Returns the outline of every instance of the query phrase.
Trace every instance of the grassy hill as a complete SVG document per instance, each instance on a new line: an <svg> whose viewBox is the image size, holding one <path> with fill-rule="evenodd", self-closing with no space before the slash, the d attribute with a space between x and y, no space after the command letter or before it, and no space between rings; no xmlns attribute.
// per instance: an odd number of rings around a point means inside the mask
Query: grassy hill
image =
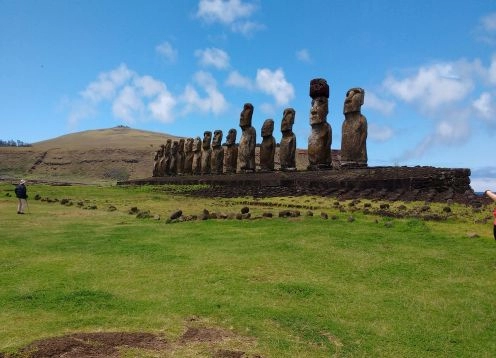
<svg viewBox="0 0 496 358"><path fill-rule="evenodd" d="M168 138L177 139L178 137L161 133L139 130L121 126L107 129L91 130L69 134L52 139L35 143L30 147L0 147L0 178L6 179L23 177L31 179L53 181L84 182L94 182L108 180L121 180L147 177L151 175L154 154L160 145L165 143Z"/></svg>
<svg viewBox="0 0 496 358"><path fill-rule="evenodd" d="M156 150L170 138L177 141L180 137L162 133L140 130L122 126L111 128L78 132L35 143L30 147L0 147L0 179L15 180L21 177L39 181L92 183L106 181L127 180L144 178L152 176L153 160ZM304 170L308 163L306 151L298 148L296 162L299 170ZM277 147L275 161L276 168L279 167ZM256 152L258 164L258 146Z"/></svg>

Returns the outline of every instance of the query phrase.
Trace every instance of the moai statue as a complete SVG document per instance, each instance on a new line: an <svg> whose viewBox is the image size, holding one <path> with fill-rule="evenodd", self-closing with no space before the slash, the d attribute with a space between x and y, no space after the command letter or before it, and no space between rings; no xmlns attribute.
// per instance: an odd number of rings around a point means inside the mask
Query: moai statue
<svg viewBox="0 0 496 358"><path fill-rule="evenodd" d="M202 141L200 137L196 137L193 144L193 152L192 173L195 175L200 175L201 173L202 153Z"/></svg>
<svg viewBox="0 0 496 358"><path fill-rule="evenodd" d="M212 133L211 131L205 131L204 133L204 137L202 143L202 149L201 170L201 174L211 174L211 161L212 151L211 147Z"/></svg>
<svg viewBox="0 0 496 358"><path fill-rule="evenodd" d="M342 127L341 158L341 167L367 167L367 151L366 147L367 131L367 122L366 117L361 114L361 106L363 105L365 92L362 88L351 88L346 94L343 111L345 118Z"/></svg>
<svg viewBox="0 0 496 358"><path fill-rule="evenodd" d="M224 164L225 168L225 172L228 174L232 174L236 173L237 168L238 154L238 147L236 143L237 130L233 128L229 130L227 135L225 144L226 148L225 155L225 160Z"/></svg>
<svg viewBox="0 0 496 358"><path fill-rule="evenodd" d="M276 146L276 142L273 136L274 122L271 118L264 121L261 132L262 138L262 142L260 148L260 171L274 171L274 158Z"/></svg>
<svg viewBox="0 0 496 358"><path fill-rule="evenodd" d="M332 141L332 130L330 125L327 121L329 91L329 87L325 79L317 78L310 81L310 96L312 99L312 106L310 114L310 124L312 128L311 133L308 139L308 150L309 170L332 169L331 145Z"/></svg>
<svg viewBox="0 0 496 358"><path fill-rule="evenodd" d="M255 172L255 159L256 137L256 131L254 127L252 127L252 120L253 112L254 108L252 104L246 103L240 115L240 126L242 130L242 133L240 141L238 155L240 164L240 168L241 172Z"/></svg>
<svg viewBox="0 0 496 358"><path fill-rule="evenodd" d="M192 167L193 165L193 155L194 157L193 147L194 139L192 138L187 138L185 143L184 150L185 157L183 173L189 175L193 173Z"/></svg>
<svg viewBox="0 0 496 358"><path fill-rule="evenodd" d="M172 175L176 175L177 173L177 156L179 144L178 141L173 141L171 149L170 161L169 170L169 174Z"/></svg>
<svg viewBox="0 0 496 358"><path fill-rule="evenodd" d="M164 151L160 164L160 170L161 176L170 175L170 161L171 157L170 153L172 144L172 140L168 138L164 147Z"/></svg>
<svg viewBox="0 0 496 358"><path fill-rule="evenodd" d="M161 176L160 171L160 159L162 158L164 149L164 145L161 145L159 149L156 152L154 158L154 164L152 177L157 177Z"/></svg>
<svg viewBox="0 0 496 358"><path fill-rule="evenodd" d="M223 174L224 150L222 144L223 132L220 130L214 130L214 136L212 142L211 168L211 172L214 174Z"/></svg>
<svg viewBox="0 0 496 358"><path fill-rule="evenodd" d="M283 118L281 124L281 128L282 136L280 144L279 151L280 166L282 171L296 171L296 136L292 130L295 118L295 110L292 108L286 108L283 114Z"/></svg>
<svg viewBox="0 0 496 358"><path fill-rule="evenodd" d="M178 149L176 157L177 167L177 174L182 175L184 174L185 156L184 148L185 146L185 139L181 138L179 141L178 145Z"/></svg>

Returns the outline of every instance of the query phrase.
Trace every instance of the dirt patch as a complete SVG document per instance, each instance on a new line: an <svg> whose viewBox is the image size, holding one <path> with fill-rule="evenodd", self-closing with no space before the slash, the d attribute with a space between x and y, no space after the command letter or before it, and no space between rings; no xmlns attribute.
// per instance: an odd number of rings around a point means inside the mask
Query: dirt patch
<svg viewBox="0 0 496 358"><path fill-rule="evenodd" d="M0 353L0 358L80 358L84 357L99 358L117 358L123 356L129 356L129 350L133 350L133 354L149 356L184 356L195 356L225 358L263 358L257 353L246 353L253 350L253 340L245 337L236 336L233 332L217 328L194 326L189 326L182 335L175 340L169 341L161 335L143 332L111 332L77 333L35 341L17 352L12 354Z"/></svg>

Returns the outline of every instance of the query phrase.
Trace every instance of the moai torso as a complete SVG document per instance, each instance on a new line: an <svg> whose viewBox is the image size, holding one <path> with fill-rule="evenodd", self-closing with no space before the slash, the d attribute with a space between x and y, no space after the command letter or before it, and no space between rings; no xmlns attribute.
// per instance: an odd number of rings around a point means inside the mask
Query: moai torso
<svg viewBox="0 0 496 358"><path fill-rule="evenodd" d="M152 177L157 177L161 176L160 171L160 159L162 158L164 150L164 145L161 145L160 149L157 150L155 154L154 161L154 165Z"/></svg>
<svg viewBox="0 0 496 358"><path fill-rule="evenodd" d="M224 150L222 144L223 132L220 130L215 130L212 145L211 168L211 172L214 174L223 174Z"/></svg>
<svg viewBox="0 0 496 358"><path fill-rule="evenodd" d="M193 154L192 173L195 175L200 175L201 173L202 152L202 141L200 137L196 137L194 141L193 148Z"/></svg>
<svg viewBox="0 0 496 358"><path fill-rule="evenodd" d="M294 122L295 116L295 110L292 108L288 108L284 110L283 118L281 124L281 128L282 136L279 149L279 154L280 166L282 171L296 171L296 137L292 130Z"/></svg>
<svg viewBox="0 0 496 358"><path fill-rule="evenodd" d="M226 138L226 146L224 162L225 172L229 174L236 173L237 168L238 156L238 147L236 144L236 139L237 133L236 129L230 129Z"/></svg>
<svg viewBox="0 0 496 358"><path fill-rule="evenodd" d="M162 176L169 175L170 175L170 161L171 157L170 153L172 144L172 140L171 139L167 139L164 149L164 153L160 163L160 171L162 175Z"/></svg>
<svg viewBox="0 0 496 358"><path fill-rule="evenodd" d="M260 148L260 171L274 171L274 158L276 146L276 142L273 136L274 122L272 119L268 119L264 122L261 133L263 139Z"/></svg>
<svg viewBox="0 0 496 358"><path fill-rule="evenodd" d="M242 130L238 153L238 157L240 164L240 170L243 172L255 172L255 159L256 137L256 131L252 124L253 107L250 103L246 103L243 110L240 115L240 126Z"/></svg>
<svg viewBox="0 0 496 358"><path fill-rule="evenodd" d="M310 84L310 95L312 98L312 108L310 114L310 124L312 128L308 141L308 157L309 163L308 170L328 169L332 168L331 146L332 140L332 131L331 127L327 121L328 107L329 87L324 79L313 79Z"/></svg>
<svg viewBox="0 0 496 358"><path fill-rule="evenodd" d="M211 146L212 132L208 131L205 131L203 140L202 145L201 171L201 174L210 174L211 172L211 159L212 151Z"/></svg>
<svg viewBox="0 0 496 358"><path fill-rule="evenodd" d="M186 174L192 174L193 172L192 168L193 164L193 155L194 157L193 147L194 139L192 138L187 138L185 144L184 148L185 156L184 166L183 173Z"/></svg>
<svg viewBox="0 0 496 358"><path fill-rule="evenodd" d="M185 156L184 148L185 146L185 140L180 138L179 142L177 156L176 154L177 162L177 174L181 175L184 174Z"/></svg>
<svg viewBox="0 0 496 358"><path fill-rule="evenodd" d="M170 175L176 175L177 173L177 156L179 144L178 141L174 141L171 148L171 152L169 172Z"/></svg>
<svg viewBox="0 0 496 358"><path fill-rule="evenodd" d="M361 113L361 107L364 102L365 91L360 88L352 88L347 92L344 104L343 112L345 117L342 127L341 158L341 167L367 167L367 151L366 147L367 131L367 123L366 119Z"/></svg>

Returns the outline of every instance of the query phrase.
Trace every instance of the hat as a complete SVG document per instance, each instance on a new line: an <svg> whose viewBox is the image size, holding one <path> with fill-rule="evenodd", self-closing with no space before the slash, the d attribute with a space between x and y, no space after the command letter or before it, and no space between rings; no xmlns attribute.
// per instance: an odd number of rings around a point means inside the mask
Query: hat
<svg viewBox="0 0 496 358"><path fill-rule="evenodd" d="M25 184L26 181L23 179L21 179L20 184Z"/></svg>

